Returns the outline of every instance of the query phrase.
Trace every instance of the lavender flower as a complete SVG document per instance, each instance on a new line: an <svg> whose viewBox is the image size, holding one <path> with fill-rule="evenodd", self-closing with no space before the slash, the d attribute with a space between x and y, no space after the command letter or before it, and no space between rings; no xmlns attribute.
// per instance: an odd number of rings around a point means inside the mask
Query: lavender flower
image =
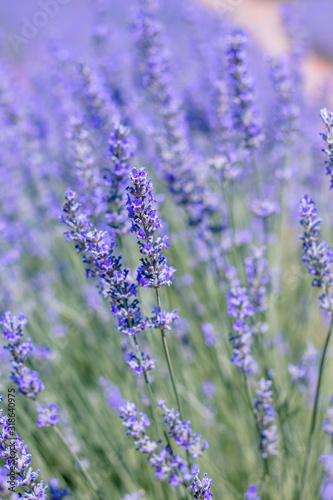
<svg viewBox="0 0 333 500"><path fill-rule="evenodd" d="M312 285L323 289L324 293L320 297L320 306L332 313L333 307L331 297L329 294L329 289L332 285L333 281L332 274L332 251L325 241L319 241L319 230L322 219L318 217L318 211L311 197L305 194L300 203L301 224L304 229L304 233L300 238L303 242L303 262L307 264L309 273L314 276Z"/></svg>
<svg viewBox="0 0 333 500"><path fill-rule="evenodd" d="M249 500L259 500L262 498L256 495L259 489L259 487L255 485L251 485L250 484L249 489L244 495L245 498Z"/></svg>
<svg viewBox="0 0 333 500"><path fill-rule="evenodd" d="M121 499L124 500L139 500L141 499L144 492L143 490L139 490L139 491L126 495Z"/></svg>
<svg viewBox="0 0 333 500"><path fill-rule="evenodd" d="M294 75L291 69L288 59L284 57L271 58L271 76L275 90L277 94L277 99L276 112L277 116L274 125L273 123L274 139L281 143L288 145L292 145L295 140L298 130L297 119L300 113L300 110L297 101L295 88L297 88L294 79Z"/></svg>
<svg viewBox="0 0 333 500"><path fill-rule="evenodd" d="M253 375L257 370L257 364L251 355L251 343L252 331L246 322L246 318L253 316L254 312L253 306L250 302L246 293L246 288L242 288L240 285L236 285L227 296L228 315L234 317L236 320L233 325L234 332L229 336L233 344L233 354L232 363L234 364L247 376Z"/></svg>
<svg viewBox="0 0 333 500"><path fill-rule="evenodd" d="M242 31L234 31L228 39L228 43L226 55L228 64L228 72L230 76L233 102L232 109L232 113L233 123L241 138L241 146L246 149L251 150L257 149L260 145L264 137L259 122L257 112L254 107L254 102L253 83L248 74L246 55L247 38Z"/></svg>
<svg viewBox="0 0 333 500"><path fill-rule="evenodd" d="M254 409L260 441L259 446L263 458L266 458L270 455L276 455L279 453L276 449L278 437L276 434L277 428L273 423L277 416L277 415L272 404L272 392L270 388L272 384L272 380L266 380L262 378L259 383L259 388L256 392L257 396L254 401Z"/></svg>
<svg viewBox="0 0 333 500"><path fill-rule="evenodd" d="M288 369L291 376L292 382L296 384L300 392L304 394L309 391L311 398L311 402L315 395L318 372L318 368L319 354L318 350L314 347L313 341L308 339L307 342L307 347L301 360L298 365L289 364Z"/></svg>
<svg viewBox="0 0 333 500"><path fill-rule="evenodd" d="M54 403L49 403L48 408L43 404L37 406L37 411L39 414L37 421L37 426L40 427L47 427L56 425L59 421L58 414L58 408L56 404Z"/></svg>
<svg viewBox="0 0 333 500"><path fill-rule="evenodd" d="M208 443L205 440L201 441L201 436L193 431L190 427L191 421L180 420L180 413L172 409L168 409L165 404L165 401L161 401L157 404L162 408L165 425L169 427L169 436L175 440L176 444L189 452L192 459L195 459L202 455L203 451L208 447Z"/></svg>
<svg viewBox="0 0 333 500"><path fill-rule="evenodd" d="M324 470L326 475L324 484L321 491L321 496L322 500L331 500L333 497L333 454L328 454L320 456L320 459L323 465Z"/></svg>
<svg viewBox="0 0 333 500"><path fill-rule="evenodd" d="M145 355L144 353L141 353L141 359L135 354L132 352L127 355L128 359L127 360L127 364L131 370L135 372L135 374L139 377L144 373L146 373L154 369L156 360L154 359L150 359L149 355Z"/></svg>
<svg viewBox="0 0 333 500"><path fill-rule="evenodd" d="M155 477L157 480L164 481L168 479L171 486L178 486L191 479L186 462L178 455L173 455L171 449L161 445L161 451L157 454L158 443L150 439L146 432L146 430L150 425L147 415L143 413L138 414L138 411L133 403L127 403L127 405L120 410L120 415L123 420L123 424L127 429L127 434L132 436L138 451L147 456L146 461L150 462L155 470Z"/></svg>
<svg viewBox="0 0 333 500"><path fill-rule="evenodd" d="M10 474L8 481L10 491L15 491L17 487L22 487L24 492L20 497L33 500L46 500L47 496L46 491L49 487L43 481L37 482L37 480L40 470L34 471L30 465L32 457L22 439L15 432L14 426L10 423L11 419L7 416L3 414L2 408L0 411L0 451L1 457L5 462L6 469L10 471L15 470L15 475ZM0 403L3 399L1 396ZM14 458L13 456L14 449Z"/></svg>
<svg viewBox="0 0 333 500"><path fill-rule="evenodd" d="M247 278L249 299L253 306L255 313L261 313L267 309L267 293L266 286L268 282L267 266L268 266L267 260L265 257L266 251L266 247L264 246L260 248L254 247L251 248L251 257L245 258L245 270Z"/></svg>
<svg viewBox="0 0 333 500"><path fill-rule="evenodd" d="M207 473L204 473L203 477L200 481L199 476L200 471L197 467L194 477L194 481L188 489L193 490L194 498L197 500L210 500L214 495L210 492L210 488L214 485L211 478L208 477Z"/></svg>
<svg viewBox="0 0 333 500"><path fill-rule="evenodd" d="M140 259L142 263L138 270L137 279L140 286L147 287L158 288L165 285L171 286L173 280L174 268L167 265L167 259L162 254L162 250L169 247L166 235L162 237L154 237L157 230L162 227L162 222L153 206L155 201L152 189L152 185L144 168L140 170L132 169L130 176L133 186L127 188L129 193L128 200L126 204L129 216L132 222L132 232L135 232L139 241L140 252L147 257Z"/></svg>
<svg viewBox="0 0 333 500"><path fill-rule="evenodd" d="M125 406L126 406L127 402L123 397L118 387L102 376L99 380L99 384L103 391L104 397L109 407L113 409L116 413L120 413L120 409Z"/></svg>
<svg viewBox="0 0 333 500"><path fill-rule="evenodd" d="M115 124L114 128L109 139L109 152L110 166L104 168L104 182L108 189L108 193L106 197L107 209L106 217L111 231L111 236L115 235L120 236L129 232L129 223L125 207L126 191L126 187L131 167L130 161L133 156L133 147L132 142L129 137L130 132L128 128L120 124Z"/></svg>
<svg viewBox="0 0 333 500"><path fill-rule="evenodd" d="M55 478L51 478L49 488L50 496L51 494L50 500L62 500L63 498L71 496L69 492L68 492L66 488L58 488L59 480Z"/></svg>
<svg viewBox="0 0 333 500"><path fill-rule="evenodd" d="M213 347L217 344L217 340L213 325L209 323L203 323L201 326L202 331L204 335L205 344L209 347Z"/></svg>
<svg viewBox="0 0 333 500"><path fill-rule="evenodd" d="M30 399L35 399L39 392L45 389L44 385L39 378L37 371L33 371L28 367L24 365L26 358L31 354L33 346L32 342L29 337L25 343L22 343L22 339L24 334L23 329L28 322L23 314L20 314L18 319L8 311L2 317L0 323L3 328L3 338L9 341L8 345L4 347L10 352L13 371L12 370L11 378L18 387L18 391Z"/></svg>
<svg viewBox="0 0 333 500"><path fill-rule="evenodd" d="M326 174L331 177L331 184L330 188L333 189L333 113L324 108L320 113L321 117L326 129L326 133L321 134L328 148L323 150L327 156L326 165Z"/></svg>

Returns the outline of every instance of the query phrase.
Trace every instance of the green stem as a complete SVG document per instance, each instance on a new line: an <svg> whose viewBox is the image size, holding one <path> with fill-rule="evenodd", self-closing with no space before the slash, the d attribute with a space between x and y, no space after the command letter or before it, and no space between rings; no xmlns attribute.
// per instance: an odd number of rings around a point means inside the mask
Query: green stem
<svg viewBox="0 0 333 500"><path fill-rule="evenodd" d="M170 376L174 394L177 404L178 410L180 414L180 418L182 419L182 414L179 396L178 393L176 386L174 373L168 347L167 340L165 333L165 329L163 327L161 330L161 335L163 347L167 363ZM161 303L158 289L156 289L156 294L158 311L161 312Z"/></svg>
<svg viewBox="0 0 333 500"><path fill-rule="evenodd" d="M333 328L333 317L332 317L321 358L318 378L316 390L315 399L314 405L312 413L311 422L307 445L305 458L302 472L300 488L299 493L297 497L298 500L302 500L304 490L306 477L308 466L311 450L313 438L316 425L318 410L318 405L320 393L322 378L323 374L326 355L332 332Z"/></svg>
<svg viewBox="0 0 333 500"><path fill-rule="evenodd" d="M90 475L82 463L77 455L71 447L66 438L58 427L55 424L54 429L56 433L63 442L67 448L83 474L89 485L94 495L97 499L102 500L102 497L99 495L98 490Z"/></svg>

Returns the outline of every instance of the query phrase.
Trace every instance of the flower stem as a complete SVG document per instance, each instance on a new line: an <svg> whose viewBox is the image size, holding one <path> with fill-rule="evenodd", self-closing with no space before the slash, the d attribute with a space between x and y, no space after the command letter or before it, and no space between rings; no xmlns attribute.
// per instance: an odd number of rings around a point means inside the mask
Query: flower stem
<svg viewBox="0 0 333 500"><path fill-rule="evenodd" d="M177 404L178 410L180 414L180 418L182 419L182 414L179 396L178 393L175 381L175 378L172 364L169 352L166 335L165 334L165 330L163 327L161 330L161 334L162 342L166 359L170 376L174 394ZM158 289L156 289L156 294L158 311L161 312L161 303Z"/></svg>
<svg viewBox="0 0 333 500"><path fill-rule="evenodd" d="M63 442L67 448L83 474L89 485L94 495L97 499L102 500L101 496L99 495L98 490L89 473L83 465L81 461L77 455L71 447L66 438L58 427L55 424L54 429L56 433L60 438Z"/></svg>
<svg viewBox="0 0 333 500"><path fill-rule="evenodd" d="M310 455L315 428L317 419L318 409L318 405L320 393L322 379L327 351L333 329L333 317L332 317L329 329L327 335L321 358L320 364L314 404L312 413L311 422L307 445L305 458L302 472L301 481L299 492L297 499L302 500L307 472Z"/></svg>

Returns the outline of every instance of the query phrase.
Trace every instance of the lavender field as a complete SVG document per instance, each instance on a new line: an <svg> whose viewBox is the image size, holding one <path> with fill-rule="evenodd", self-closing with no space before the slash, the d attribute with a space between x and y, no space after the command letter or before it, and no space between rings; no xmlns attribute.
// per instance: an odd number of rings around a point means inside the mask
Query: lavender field
<svg viewBox="0 0 333 500"><path fill-rule="evenodd" d="M333 500L333 257L330 245L333 240L333 107L329 81L322 81L315 93L307 91L306 63L325 40L324 31L308 27L314 11L306 2L281 3L277 11L287 49L272 55L233 16L241 2L230 0L211 6L192 0L98 0L94 1L42 0L33 7L0 8L4 24L0 37L0 302L2 342L0 349L0 498L35 500L190 500ZM329 35L324 57L331 58Z"/></svg>

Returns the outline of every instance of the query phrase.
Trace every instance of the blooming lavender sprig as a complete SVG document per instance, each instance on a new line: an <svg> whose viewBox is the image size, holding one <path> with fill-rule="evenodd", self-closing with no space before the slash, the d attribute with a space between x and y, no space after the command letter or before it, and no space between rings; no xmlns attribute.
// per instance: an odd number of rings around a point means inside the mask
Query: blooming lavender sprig
<svg viewBox="0 0 333 500"><path fill-rule="evenodd" d="M270 59L271 73L271 77L277 96L276 113L276 118L273 124L273 136L275 140L289 146L294 143L299 128L298 125L297 120L300 113L300 109L297 103L297 97L295 89L296 88L294 76L287 58L282 56L280 57L274 57Z"/></svg>
<svg viewBox="0 0 333 500"><path fill-rule="evenodd" d="M181 420L179 412L172 409L167 408L164 401L160 401L158 404L163 411L164 424L169 427L169 436L173 438L178 446L179 446L190 453L192 459L196 459L202 455L204 450L209 446L207 442L201 439L201 435L193 432L190 426L191 421Z"/></svg>
<svg viewBox="0 0 333 500"><path fill-rule="evenodd" d="M133 145L129 136L130 132L129 128L117 123L116 123L108 141L109 145L109 152L108 157L110 161L108 166L105 166L103 170L104 182L108 189L106 197L107 209L106 217L110 228L112 236L116 235L119 237L129 232L130 226L125 206L126 196L126 188L131 167L131 159L133 156Z"/></svg>
<svg viewBox="0 0 333 500"><path fill-rule="evenodd" d="M146 373L154 369L155 367L156 360L155 359L151 359L148 354L141 353L141 357L139 357L134 353L132 352L127 355L127 364L132 371L139 377L145 372Z"/></svg>
<svg viewBox="0 0 333 500"><path fill-rule="evenodd" d="M192 490L195 500L209 500L215 496L211 493L210 489L214 484L211 478L209 478L207 473L204 473L203 477L200 481L199 476L200 470L197 468L194 475L193 482L188 489Z"/></svg>
<svg viewBox="0 0 333 500"><path fill-rule="evenodd" d="M299 364L295 365L290 363L288 365L288 369L291 376L292 382L298 386L299 391L303 394L307 392L310 394L311 401L313 400L315 393L318 374L318 365L320 354L318 350L314 345L312 340L308 339L307 342L307 346L302 358Z"/></svg>
<svg viewBox="0 0 333 500"><path fill-rule="evenodd" d="M37 421L37 426L40 427L47 427L56 425L59 421L58 415L58 411L59 409L55 403L49 403L47 408L44 404L42 404L37 406L37 411L39 414Z"/></svg>
<svg viewBox="0 0 333 500"><path fill-rule="evenodd" d="M102 389L105 400L108 406L117 413L120 413L120 409L126 406L127 402L123 397L119 388L115 385L111 383L107 378L101 377L99 380L99 384Z"/></svg>
<svg viewBox="0 0 333 500"><path fill-rule="evenodd" d="M81 206L76 200L76 193L68 188L63 209L65 214L59 219L69 227L70 231L66 232L67 237L66 241L74 241L77 252L84 254L83 261L86 266L86 274L88 278L99 278L99 292L105 297L111 298L111 312L118 322L116 328L128 337L133 337L136 343L136 335L147 328L147 322L142 318L139 301L136 297L137 293L137 287L132 281L129 269L123 268L121 260L121 256L117 257L113 254L113 249L116 245L111 237L107 243L107 233L97 230L91 223L86 213L81 210ZM153 363L143 363L139 346L136 354L143 369L142 373L146 376L145 366L150 371L153 367ZM132 363L128 366L139 376L137 365Z"/></svg>
<svg viewBox="0 0 333 500"><path fill-rule="evenodd" d="M325 126L326 132L321 134L327 146L327 148L323 150L327 156L326 163L325 161L326 167L326 174L331 177L331 182L330 189L333 189L333 114L325 108L321 110L320 115Z"/></svg>
<svg viewBox="0 0 333 500"><path fill-rule="evenodd" d="M130 175L130 179L134 185L127 188L129 194L126 205L129 217L132 222L132 226L131 231L136 233L141 253L147 257L141 259L141 265L138 270L137 279L140 286L153 288L157 289L165 285L171 286L173 280L173 276L176 270L172 267L168 266L166 257L162 255L162 250L169 247L167 234L162 237L155 237L155 233L162 227L162 221L153 205L156 201L154 198L153 187L144 168L138 170L134 168Z"/></svg>
<svg viewBox="0 0 333 500"><path fill-rule="evenodd" d="M257 495L259 488L258 486L250 484L249 489L244 495L244 497L248 500L261 500L261 497Z"/></svg>
<svg viewBox="0 0 333 500"><path fill-rule="evenodd" d="M319 239L319 232L322 219L318 217L318 212L315 204L310 196L306 195L301 199L300 206L301 224L304 229L303 236L299 237L303 242L303 262L309 265L307 267L310 274L314 276L312 284L315 287L321 288L325 291L319 298L321 308L332 312L333 308L332 300L329 294L329 288L333 285L332 264L332 259L333 255L330 248L325 241Z"/></svg>
<svg viewBox="0 0 333 500"><path fill-rule="evenodd" d="M161 129L156 137L156 145L163 176L167 183L170 191L177 203L185 208L190 224L196 226L201 223L212 210L211 196L206 187L204 179L199 178L198 166L190 151L188 132L184 115L181 106L181 101L177 95L171 75L170 63L163 35L163 27L158 19L157 10L157 2L153 0L140 0L140 7L134 23L136 48L138 48L143 87L148 90L154 101L158 104L161 118Z"/></svg>
<svg viewBox="0 0 333 500"><path fill-rule="evenodd" d="M143 490L140 490L138 491L124 496L121 500L139 500L141 499L144 492Z"/></svg>
<svg viewBox="0 0 333 500"><path fill-rule="evenodd" d="M67 489L65 488L58 488L59 480L55 478L50 479L49 489L50 495L51 495L50 500L61 500L64 498L69 497L71 496Z"/></svg>
<svg viewBox="0 0 333 500"><path fill-rule="evenodd" d="M32 500L46 500L47 496L46 491L48 488L44 481L36 482L41 469L34 471L30 465L32 457L22 439L17 434L13 425L9 423L10 420L7 415L3 415L3 408L0 411L0 451L1 459L5 461L5 466L10 472L8 483L10 484L9 490L13 492L19 487L23 488L24 492L19 497ZM4 399L0 396L0 403Z"/></svg>
<svg viewBox="0 0 333 500"><path fill-rule="evenodd" d="M146 414L138 411L133 403L127 403L127 405L120 410L120 415L123 420L123 424L127 429L127 434L133 437L137 450L146 456L146 461L150 463L155 470L155 479L162 481L169 480L170 485L174 487L184 483L190 480L192 476L189 472L186 462L178 455L174 455L169 447L161 446L160 454L156 452L159 445L156 441L152 441L145 430L151 425Z"/></svg>
<svg viewBox="0 0 333 500"><path fill-rule="evenodd" d="M71 143L73 151L73 157L80 188L81 196L84 201L86 207L89 214L96 217L105 211L105 204L103 198L102 179L101 181L99 170L97 167L97 161L93 152L93 147L91 143L91 137L85 123L85 118L81 115L73 115L70 120L70 129L67 135Z"/></svg>
<svg viewBox="0 0 333 500"><path fill-rule="evenodd" d="M228 71L231 81L231 88L233 101L232 110L233 123L235 128L241 136L241 146L246 149L251 150L257 149L260 145L264 138L259 120L257 111L254 107L254 100L253 83L248 73L246 49L247 45L247 38L242 31L235 31L228 37L228 44L226 54L228 65Z"/></svg>
<svg viewBox="0 0 333 500"><path fill-rule="evenodd" d="M228 315L233 317L236 320L233 325L233 333L229 335L233 345L233 352L232 363L236 365L246 376L250 376L257 372L257 362L252 358L251 351L251 344L252 332L246 321L248 317L254 316L254 308L247 297L246 289L237 284L237 285L233 287L227 297Z"/></svg>
<svg viewBox="0 0 333 500"><path fill-rule="evenodd" d="M35 399L40 392L46 388L39 378L37 371L33 371L28 367L24 363L26 359L31 353L33 345L31 340L29 337L26 342L21 342L24 334L23 328L27 323L25 316L21 313L17 319L12 313L8 311L2 317L0 323L3 328L3 338L8 341L8 345L4 347L10 352L13 371L12 370L11 378L17 386L19 391L25 396L30 399Z"/></svg>
<svg viewBox="0 0 333 500"><path fill-rule="evenodd" d="M259 313L264 312L267 308L267 291L266 286L269 280L268 273L268 264L266 256L265 258L267 247L263 246L264 247L251 247L251 256L245 259L245 269L248 285L248 293L249 299L254 308L254 312Z"/></svg>
<svg viewBox="0 0 333 500"><path fill-rule="evenodd" d="M325 475L325 481L322 488L321 492L321 496L322 500L331 500L333 497L333 454L331 453L329 454L323 455L320 457L320 461L321 461L324 469Z"/></svg>
<svg viewBox="0 0 333 500"><path fill-rule="evenodd" d="M259 382L259 388L256 392L257 396L254 401L254 411L256 419L260 442L259 443L259 448L262 454L262 457L266 459L270 455L276 455L280 452L276 449L278 438L276 434L277 428L273 423L277 416L272 403L272 392L270 388L272 384L272 380L265 380L263 377Z"/></svg>

